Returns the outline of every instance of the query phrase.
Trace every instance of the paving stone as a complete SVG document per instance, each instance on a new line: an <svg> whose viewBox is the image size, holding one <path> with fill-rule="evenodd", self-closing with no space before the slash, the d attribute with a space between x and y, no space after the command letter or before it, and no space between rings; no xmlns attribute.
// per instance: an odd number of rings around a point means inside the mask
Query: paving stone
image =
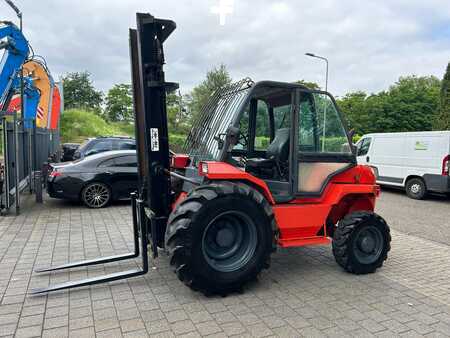
<svg viewBox="0 0 450 338"><path fill-rule="evenodd" d="M170 325L173 332L177 335L188 333L195 330L194 324L189 320L185 320L183 321L179 321L174 323Z"/></svg>
<svg viewBox="0 0 450 338"><path fill-rule="evenodd" d="M134 331L142 329L146 329L145 328L144 322L139 318L135 318L137 319L132 319L120 321L120 326L123 333L127 332Z"/></svg>
<svg viewBox="0 0 450 338"><path fill-rule="evenodd" d="M188 313L188 315L191 321L195 324L203 322L212 321L214 318L206 311L197 311L199 312ZM225 320L222 318L221 320L217 320L217 323L224 322L226 322L226 317ZM235 319L235 318L232 314L228 312L228 316L234 319L231 320L231 321ZM219 315L217 316L219 319L221 314L222 314L222 317L224 313L216 313L216 314L213 315Z"/></svg>
<svg viewBox="0 0 450 338"><path fill-rule="evenodd" d="M68 326L69 320L68 316L66 315L64 316L55 317L49 318L45 318L44 325L44 329L50 329L60 327Z"/></svg>
<svg viewBox="0 0 450 338"><path fill-rule="evenodd" d="M94 328L92 327L87 327L89 328L85 328L74 330L70 330L69 333L69 337L80 338L89 338L93 337L94 338L96 337Z"/></svg>
<svg viewBox="0 0 450 338"><path fill-rule="evenodd" d="M246 332L246 330L244 326L239 322L230 322L228 323L220 324L220 326L222 329L228 336L239 335L239 336Z"/></svg>
<svg viewBox="0 0 450 338"><path fill-rule="evenodd" d="M170 323L174 323L175 322L185 320L189 318L184 310L174 310L176 311L172 311L165 313L167 321Z"/></svg>
<svg viewBox="0 0 450 338"><path fill-rule="evenodd" d="M151 335L162 332L167 331L171 329L170 324L164 319L161 320L149 323L146 323L146 328L149 334Z"/></svg>
<svg viewBox="0 0 450 338"><path fill-rule="evenodd" d="M393 319L390 320L382 322L382 325L387 328L394 333L397 334L409 331L410 329L410 328L403 324Z"/></svg>
<svg viewBox="0 0 450 338"><path fill-rule="evenodd" d="M46 329L43 331L42 336L46 338L57 338L68 337L69 335L68 325L64 327L60 327L56 328Z"/></svg>
<svg viewBox="0 0 450 338"><path fill-rule="evenodd" d="M144 330L137 330L135 331L123 333L123 337L130 338L137 338L148 337L148 333Z"/></svg>
<svg viewBox="0 0 450 338"><path fill-rule="evenodd" d="M118 328L114 329L112 329L99 332L96 332L96 337L99 338L119 338L123 337L121 330Z"/></svg>
<svg viewBox="0 0 450 338"><path fill-rule="evenodd" d="M272 335L273 335L273 331L266 325L263 323L260 323L256 324L250 325L246 327L247 329L253 337L266 337Z"/></svg>
<svg viewBox="0 0 450 338"><path fill-rule="evenodd" d="M14 335L16 329L16 325L15 323L13 324L8 324L0 325L0 336Z"/></svg>
<svg viewBox="0 0 450 338"><path fill-rule="evenodd" d="M94 326L94 324L93 317L89 316L90 317L86 317L70 320L69 323L69 328L70 330L74 330Z"/></svg>
<svg viewBox="0 0 450 338"><path fill-rule="evenodd" d="M208 321L210 322L204 322L196 324L195 325L195 326L199 333L203 336L215 334L221 332L222 330L217 323L213 321Z"/></svg>
<svg viewBox="0 0 450 338"><path fill-rule="evenodd" d="M41 336L42 329L41 325L36 325L34 326L33 326L18 328L15 334L15 337L18 338L22 338L37 337Z"/></svg>

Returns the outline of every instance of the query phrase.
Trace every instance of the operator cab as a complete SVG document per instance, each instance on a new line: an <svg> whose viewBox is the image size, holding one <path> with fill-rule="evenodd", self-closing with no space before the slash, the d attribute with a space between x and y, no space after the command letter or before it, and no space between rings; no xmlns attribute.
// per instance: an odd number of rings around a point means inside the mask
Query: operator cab
<svg viewBox="0 0 450 338"><path fill-rule="evenodd" d="M240 130L238 140L227 153L224 160L265 181L277 202L285 202L298 197L318 197L331 177L355 165L356 161L341 117L331 96L327 93L319 91L312 91L301 85L275 82L261 82L254 85L233 124Z"/></svg>

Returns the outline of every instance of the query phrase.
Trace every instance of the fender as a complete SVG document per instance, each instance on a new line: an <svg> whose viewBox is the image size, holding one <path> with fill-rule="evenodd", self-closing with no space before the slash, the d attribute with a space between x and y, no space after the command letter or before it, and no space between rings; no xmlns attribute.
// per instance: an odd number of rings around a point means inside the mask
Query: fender
<svg viewBox="0 0 450 338"><path fill-rule="evenodd" d="M266 183L262 180L246 172L227 163L223 162L203 161L205 162L200 162L207 167L207 172L201 173L210 180L233 180L246 182L261 192L271 205L275 205L275 201Z"/></svg>

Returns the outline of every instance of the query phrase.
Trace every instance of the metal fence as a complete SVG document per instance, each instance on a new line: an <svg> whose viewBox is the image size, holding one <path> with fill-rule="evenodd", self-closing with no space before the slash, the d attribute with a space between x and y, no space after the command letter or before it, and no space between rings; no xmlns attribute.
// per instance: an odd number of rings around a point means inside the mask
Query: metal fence
<svg viewBox="0 0 450 338"><path fill-rule="evenodd" d="M59 130L51 130L36 127L35 120L27 120L19 119L15 115L11 116L3 116L1 119L1 138L3 153L3 161L2 165L3 169L0 208L1 213L8 212L12 206L15 206L17 214L20 209L20 193L26 189L32 192L35 185L33 172L42 170L46 162L59 160Z"/></svg>

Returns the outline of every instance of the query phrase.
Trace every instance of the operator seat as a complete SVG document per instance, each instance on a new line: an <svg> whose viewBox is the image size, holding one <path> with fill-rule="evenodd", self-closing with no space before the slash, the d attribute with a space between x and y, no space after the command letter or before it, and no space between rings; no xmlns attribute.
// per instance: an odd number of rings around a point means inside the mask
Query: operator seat
<svg viewBox="0 0 450 338"><path fill-rule="evenodd" d="M266 151L266 158L262 158L248 159L246 163L246 170L252 172L263 174L265 174L260 171L265 171L268 175L267 170L272 170L276 168L281 175L280 169L283 164L288 162L289 157L290 135L290 128L281 128L276 131L275 137L268 147Z"/></svg>

